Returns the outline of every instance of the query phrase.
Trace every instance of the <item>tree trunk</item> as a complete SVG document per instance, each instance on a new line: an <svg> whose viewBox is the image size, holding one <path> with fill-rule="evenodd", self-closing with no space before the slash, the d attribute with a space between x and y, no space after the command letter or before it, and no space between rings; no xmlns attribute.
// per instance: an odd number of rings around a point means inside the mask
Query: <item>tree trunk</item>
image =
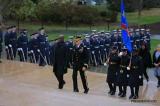
<svg viewBox="0 0 160 106"><path fill-rule="evenodd" d="M18 18L17 22L18 26L18 35L20 32L20 20Z"/></svg>
<svg viewBox="0 0 160 106"><path fill-rule="evenodd" d="M140 0L139 2L138 13L138 17L141 17L141 13L143 8L143 0Z"/></svg>

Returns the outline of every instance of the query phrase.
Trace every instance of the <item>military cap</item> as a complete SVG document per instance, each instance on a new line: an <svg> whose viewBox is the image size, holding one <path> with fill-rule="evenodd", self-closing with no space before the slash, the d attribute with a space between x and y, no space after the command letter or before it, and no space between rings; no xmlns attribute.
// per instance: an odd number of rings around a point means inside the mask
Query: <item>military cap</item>
<svg viewBox="0 0 160 106"><path fill-rule="evenodd" d="M117 50L118 49L117 46L113 46L112 49L113 50Z"/></svg>

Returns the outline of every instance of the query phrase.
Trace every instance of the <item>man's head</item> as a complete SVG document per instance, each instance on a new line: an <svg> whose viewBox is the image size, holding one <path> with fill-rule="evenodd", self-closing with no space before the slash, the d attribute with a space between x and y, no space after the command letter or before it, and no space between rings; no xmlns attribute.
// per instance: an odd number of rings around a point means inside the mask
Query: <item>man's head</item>
<svg viewBox="0 0 160 106"><path fill-rule="evenodd" d="M59 35L58 42L64 42L64 35L60 34L62 35Z"/></svg>
<svg viewBox="0 0 160 106"><path fill-rule="evenodd" d="M75 45L80 45L81 43L81 37L80 36L76 36L75 40L74 41Z"/></svg>
<svg viewBox="0 0 160 106"><path fill-rule="evenodd" d="M111 50L111 54L112 52L113 54L117 52L117 47L115 46L113 46Z"/></svg>
<svg viewBox="0 0 160 106"><path fill-rule="evenodd" d="M45 33L45 29L43 27L39 29L39 33L42 35L46 34Z"/></svg>
<svg viewBox="0 0 160 106"><path fill-rule="evenodd" d="M156 49L156 50L160 52L160 44L159 44Z"/></svg>
<svg viewBox="0 0 160 106"><path fill-rule="evenodd" d="M127 48L123 48L122 51L122 55L125 56L129 53L128 52Z"/></svg>
<svg viewBox="0 0 160 106"><path fill-rule="evenodd" d="M16 32L16 26L12 26L11 28L12 32Z"/></svg>

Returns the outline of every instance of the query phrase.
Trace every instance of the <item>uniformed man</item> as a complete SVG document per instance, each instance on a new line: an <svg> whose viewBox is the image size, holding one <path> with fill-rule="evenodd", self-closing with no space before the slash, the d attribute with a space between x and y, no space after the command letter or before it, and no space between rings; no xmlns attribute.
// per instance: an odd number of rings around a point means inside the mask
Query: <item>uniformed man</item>
<svg viewBox="0 0 160 106"><path fill-rule="evenodd" d="M109 64L108 68L107 77L107 81L110 91L109 90L108 94L113 95L115 95L116 89L116 83L117 77L117 73L120 68L120 57L118 55L118 51L117 53L118 49L118 48L114 46L113 46L110 54L108 59L107 60L108 66Z"/></svg>
<svg viewBox="0 0 160 106"><path fill-rule="evenodd" d="M31 39L29 40L28 47L28 55L30 58L30 62L33 63L38 63L39 58L39 54L37 50L38 50L39 46L39 43L37 39L38 35L38 33L34 33L31 35Z"/></svg>
<svg viewBox="0 0 160 106"><path fill-rule="evenodd" d="M10 60L11 59L11 55L9 49L9 37L11 33L11 27L9 27L8 26L7 31L4 36L5 47L7 59Z"/></svg>
<svg viewBox="0 0 160 106"><path fill-rule="evenodd" d="M88 67L88 63L89 59L88 56L89 58L87 50L82 43L80 35L79 37L78 35L75 39L74 43L75 43L74 47L73 48L73 76L72 74L73 82L73 91L75 92L79 92L77 80L77 76L78 72L79 71L82 81L84 90L84 94L85 93L87 94L89 90L86 77L85 72Z"/></svg>
<svg viewBox="0 0 160 106"><path fill-rule="evenodd" d="M142 58L143 66L144 71L143 69L143 74L147 81L148 82L149 81L149 77L147 73L147 68L153 67L152 66L152 61L150 52L148 46L147 48L147 44L148 43L144 42L141 44L141 48L139 52L139 54Z"/></svg>
<svg viewBox="0 0 160 106"><path fill-rule="evenodd" d="M117 84L119 87L119 92L118 96L121 97L126 97L126 94L128 82L128 75L127 66L128 68L130 58L129 57L127 48L123 47L125 48L122 48L122 53L121 51L119 55L121 59L120 64L120 70L118 70L117 77Z"/></svg>
<svg viewBox="0 0 160 106"><path fill-rule="evenodd" d="M20 32L20 36L18 38L17 42L17 46L18 50L17 48L18 52L20 58L20 61L25 62L27 62L28 48L28 38L26 29L24 29Z"/></svg>
<svg viewBox="0 0 160 106"><path fill-rule="evenodd" d="M48 65L47 61L46 52L46 43L45 30L44 28L40 28L39 30L39 34L37 38L38 42L39 42L39 46L38 51L40 55L40 59L39 66L45 66L47 64Z"/></svg>
<svg viewBox="0 0 160 106"><path fill-rule="evenodd" d="M7 55L7 59L13 60L16 56L17 48L17 39L16 26L12 26L7 29L7 33L5 35L5 43Z"/></svg>
<svg viewBox="0 0 160 106"><path fill-rule="evenodd" d="M0 64L2 62L1 59L2 48L3 38L2 25L0 23Z"/></svg>
<svg viewBox="0 0 160 106"><path fill-rule="evenodd" d="M57 88L62 89L63 89L63 87L65 83L64 79L63 78L64 74L67 73L68 61L68 54L67 50L68 52L67 46L64 41L64 36L62 35L61 34L58 41L55 45L53 51L53 71L59 83L59 87Z"/></svg>
<svg viewBox="0 0 160 106"><path fill-rule="evenodd" d="M139 88L142 84L143 86L143 65L142 58L138 55L138 51L137 47L134 47L133 50L131 58L129 64L128 68L127 68L129 72L129 76L128 83L130 87L131 93L130 97L128 98L131 99L138 99L139 95Z"/></svg>
<svg viewBox="0 0 160 106"><path fill-rule="evenodd" d="M11 31L12 29L11 34L9 38L9 46L11 50L11 53L13 50L13 59L15 59L17 51L17 34L16 30L17 30L16 26L12 26L12 27Z"/></svg>

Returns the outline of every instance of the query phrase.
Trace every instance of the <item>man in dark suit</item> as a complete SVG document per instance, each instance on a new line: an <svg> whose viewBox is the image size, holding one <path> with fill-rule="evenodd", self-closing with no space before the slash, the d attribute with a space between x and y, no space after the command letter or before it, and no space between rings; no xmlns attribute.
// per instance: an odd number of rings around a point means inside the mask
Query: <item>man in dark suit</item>
<svg viewBox="0 0 160 106"><path fill-rule="evenodd" d="M77 80L77 74L79 70L80 74L81 77L84 90L85 91L83 92L87 94L89 90L87 83L87 78L86 80L85 72L88 67L89 56L88 54L87 47L86 49L82 43L81 38L82 37L78 36L75 38L74 44L75 43L74 47L73 48L73 76L72 74L73 82L73 88L74 92L79 92Z"/></svg>
<svg viewBox="0 0 160 106"><path fill-rule="evenodd" d="M58 41L54 46L53 55L53 71L59 83L59 89L63 89L63 87L65 83L64 79L63 78L64 74L67 73L68 59L67 46L64 41L64 36L62 35L60 35L60 37Z"/></svg>

